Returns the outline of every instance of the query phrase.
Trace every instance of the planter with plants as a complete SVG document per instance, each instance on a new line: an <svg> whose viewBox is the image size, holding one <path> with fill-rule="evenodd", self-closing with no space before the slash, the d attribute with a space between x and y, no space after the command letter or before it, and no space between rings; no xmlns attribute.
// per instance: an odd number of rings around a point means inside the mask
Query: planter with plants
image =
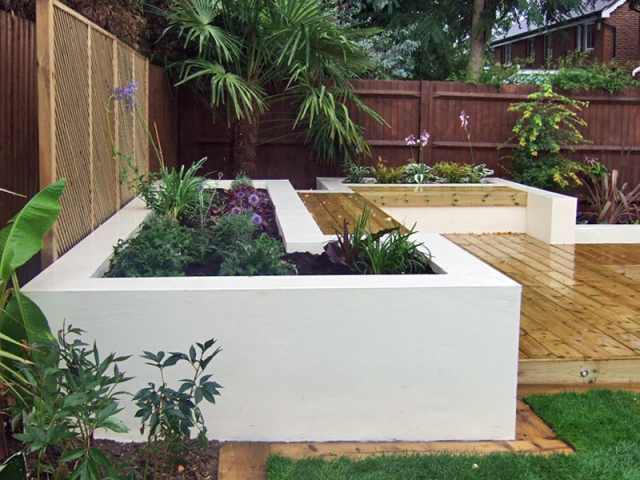
<svg viewBox="0 0 640 480"><path fill-rule="evenodd" d="M210 426L208 437L223 440L287 441L378 440L509 439L514 437L519 329L520 286L440 236L416 232L402 235L395 229L381 234L324 236L288 181L253 181L253 188L266 190L275 207L275 221L287 252L323 252L343 267L366 275L262 275L255 269L265 257L240 254L219 261L221 265L234 263L232 276L103 277L113 265L112 252L119 239L129 239L151 215L141 199L134 200L25 287L24 292L40 305L55 330L60 329L65 321L87 331L105 349L131 356L125 368L133 391L144 389L145 360L136 356L142 346L149 351L166 351L192 342L192 338L218 338L225 351L215 362L215 377L226 389L214 409L207 405L200 407ZM146 243L147 258L157 257L165 248L174 254L166 256L168 268L182 255L194 256L178 225L151 224L142 229L166 229L178 238L175 245ZM243 232L258 212L237 212L226 229L205 223L206 236L222 238L222 232ZM134 408L127 406L121 414L129 433L109 433L117 438L138 439ZM157 184L150 184L151 202L162 197ZM187 372L177 366L170 379L186 378ZM420 274L428 259L435 275ZM232 222L246 214L249 221L239 227ZM195 192L196 205L210 202ZM176 206L162 202L167 212L176 212ZM477 368L492 372L489 378L478 374ZM231 188L230 182L219 182L216 188ZM248 203L232 207L247 208L256 200L247 198ZM278 260L276 268L291 270Z"/></svg>

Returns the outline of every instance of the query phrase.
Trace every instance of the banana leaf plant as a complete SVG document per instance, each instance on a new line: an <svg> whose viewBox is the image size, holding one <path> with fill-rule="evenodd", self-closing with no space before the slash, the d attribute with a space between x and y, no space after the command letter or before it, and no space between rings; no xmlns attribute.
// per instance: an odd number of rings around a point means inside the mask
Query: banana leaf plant
<svg viewBox="0 0 640 480"><path fill-rule="evenodd" d="M32 355L23 346L28 345L35 345L55 342L55 338L52 334L47 320L40 308L32 301L21 293L17 277L16 270L37 254L43 248L43 240L50 230L60 214L61 207L59 199L65 189L66 179L61 179L45 188L33 197L8 223L0 232L0 364L2 368L0 375L10 367L8 360L22 359L33 360Z"/></svg>

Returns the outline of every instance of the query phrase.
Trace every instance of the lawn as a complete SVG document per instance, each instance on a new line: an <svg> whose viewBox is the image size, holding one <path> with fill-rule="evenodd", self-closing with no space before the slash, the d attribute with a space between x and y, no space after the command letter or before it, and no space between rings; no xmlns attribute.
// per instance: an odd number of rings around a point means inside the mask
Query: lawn
<svg viewBox="0 0 640 480"><path fill-rule="evenodd" d="M550 395L531 395L525 399L538 414L552 427L559 437L576 448L576 453L572 455L556 454L545 456L530 454L453 455L449 454L398 456L383 456L356 461L342 458L333 461L315 458L293 460L277 456L270 457L267 462L268 480L311 480L316 479L339 480L419 480L451 479L524 480L545 479L609 479L613 480L640 479L640 394L602 389L579 393L568 392Z"/></svg>

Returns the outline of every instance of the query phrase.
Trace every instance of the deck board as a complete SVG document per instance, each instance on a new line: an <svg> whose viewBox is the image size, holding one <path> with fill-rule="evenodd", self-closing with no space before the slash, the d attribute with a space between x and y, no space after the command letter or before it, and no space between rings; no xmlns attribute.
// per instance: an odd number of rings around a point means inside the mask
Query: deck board
<svg viewBox="0 0 640 480"><path fill-rule="evenodd" d="M334 234L337 229L342 230L344 220L348 221L350 233L357 219L362 213L365 206L369 208L369 227L374 232L395 226L405 233L408 229L393 219L389 215L357 193L315 192L298 192L299 196L324 234Z"/></svg>
<svg viewBox="0 0 640 480"><path fill-rule="evenodd" d="M593 382L605 372L608 381L618 382L633 381L639 376L634 372L636 366L640 372L640 280L635 274L640 271L640 245L549 245L523 234L489 235L461 235L453 234L446 237L519 283L523 286L521 314L520 382L545 381L544 371L548 371L547 384L556 381ZM544 367L534 366L535 360L548 361Z"/></svg>

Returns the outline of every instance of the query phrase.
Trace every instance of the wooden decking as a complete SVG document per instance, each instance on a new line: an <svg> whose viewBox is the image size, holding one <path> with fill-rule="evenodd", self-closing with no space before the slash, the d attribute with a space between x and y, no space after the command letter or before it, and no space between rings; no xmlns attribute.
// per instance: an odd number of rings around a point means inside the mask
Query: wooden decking
<svg viewBox="0 0 640 480"><path fill-rule="evenodd" d="M552 383L609 383L640 382L640 244L610 245L549 245L525 235L446 235L449 239L523 285L522 297L519 384Z"/></svg>
<svg viewBox="0 0 640 480"><path fill-rule="evenodd" d="M335 234L337 229L342 231L344 219L348 222L350 231L356 220L362 213L366 205L370 211L369 222L373 232L395 226L406 232L406 228L397 222L379 208L357 193L313 192L298 192L300 197L324 234Z"/></svg>

